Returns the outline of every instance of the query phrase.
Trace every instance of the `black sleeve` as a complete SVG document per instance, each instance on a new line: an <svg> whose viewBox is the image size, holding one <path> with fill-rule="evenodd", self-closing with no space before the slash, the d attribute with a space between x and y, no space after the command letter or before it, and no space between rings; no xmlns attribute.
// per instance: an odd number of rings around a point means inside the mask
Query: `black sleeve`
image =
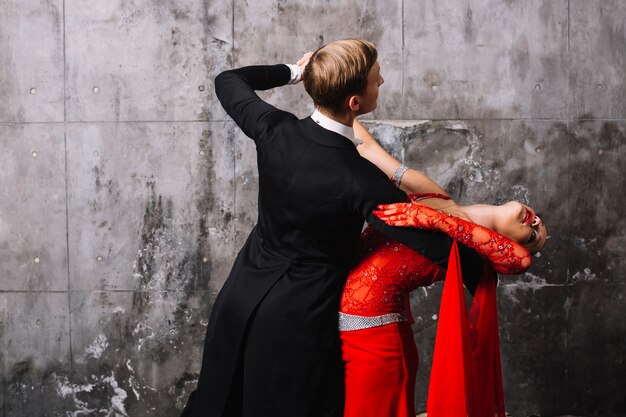
<svg viewBox="0 0 626 417"><path fill-rule="evenodd" d="M361 183L361 195L358 200L357 207L367 222L384 234L406 245L442 267L446 268L453 240L447 235L438 231L430 231L407 227L395 227L387 225L371 212L380 204L386 204L398 202L408 202L407 195L391 183L381 171L374 167L375 172L368 168L364 169L367 174L368 180ZM483 266L483 260L476 252L459 243L459 251L464 283L471 293L475 293Z"/></svg>
<svg viewBox="0 0 626 417"><path fill-rule="evenodd" d="M254 90L265 90L285 85L290 79L291 73L288 65L265 65L244 67L220 73L215 80L215 92L221 104L225 110L247 136L255 140L269 127L276 123L279 118L288 117L296 117L288 113L280 110L260 99Z"/></svg>

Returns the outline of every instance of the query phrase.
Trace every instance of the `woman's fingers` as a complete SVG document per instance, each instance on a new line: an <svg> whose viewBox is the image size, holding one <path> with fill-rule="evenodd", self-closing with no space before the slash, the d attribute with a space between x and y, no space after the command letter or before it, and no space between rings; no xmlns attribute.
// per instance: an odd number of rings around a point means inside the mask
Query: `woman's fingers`
<svg viewBox="0 0 626 417"><path fill-rule="evenodd" d="M389 216L403 214L404 212L397 209L389 209L385 210L376 210L380 213L385 216Z"/></svg>
<svg viewBox="0 0 626 417"><path fill-rule="evenodd" d="M374 210L373 213L374 213L380 218L396 219L401 218L406 218L407 214L404 212L399 212L396 210Z"/></svg>
<svg viewBox="0 0 626 417"><path fill-rule="evenodd" d="M395 203L393 204L383 204L378 206L378 209L373 211L374 214L387 224L393 226L416 226L415 218L419 213L420 204L411 203Z"/></svg>
<svg viewBox="0 0 626 417"><path fill-rule="evenodd" d="M379 211L387 215L403 213L406 213L410 208L410 207L403 203L398 203L400 204L389 204L379 205L378 208Z"/></svg>
<svg viewBox="0 0 626 417"><path fill-rule="evenodd" d="M399 225L406 222L406 214L403 213L399 214L388 213L376 210L372 212L375 215L387 224L390 225Z"/></svg>
<svg viewBox="0 0 626 417"><path fill-rule="evenodd" d="M390 210L394 210L396 211L403 206L401 205L406 203L394 203L392 204L382 204L378 205L378 210L386 211Z"/></svg>

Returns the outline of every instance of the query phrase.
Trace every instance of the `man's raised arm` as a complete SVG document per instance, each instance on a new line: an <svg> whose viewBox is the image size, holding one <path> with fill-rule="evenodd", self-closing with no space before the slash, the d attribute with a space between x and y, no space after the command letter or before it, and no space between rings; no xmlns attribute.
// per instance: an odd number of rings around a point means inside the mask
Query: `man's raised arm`
<svg viewBox="0 0 626 417"><path fill-rule="evenodd" d="M255 140L260 133L260 129L265 125L264 121L273 113L279 110L259 98L254 90L265 90L285 85L291 80L291 69L286 65L280 64L278 65L269 65L249 66L222 72L215 78L215 88L216 94L221 104L230 117L234 120L246 135Z"/></svg>

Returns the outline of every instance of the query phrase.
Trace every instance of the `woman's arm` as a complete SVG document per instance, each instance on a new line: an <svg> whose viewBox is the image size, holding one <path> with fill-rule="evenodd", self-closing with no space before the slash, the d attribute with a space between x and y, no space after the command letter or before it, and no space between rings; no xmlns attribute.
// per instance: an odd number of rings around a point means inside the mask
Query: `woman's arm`
<svg viewBox="0 0 626 417"><path fill-rule="evenodd" d="M392 178L395 172L402 164L395 158L385 151L367 129L357 120L355 120L353 126L356 138L360 139L363 143L358 146L357 149L362 157L370 161L375 165L389 177ZM438 193L447 195L446 191L434 181L419 171L409 168L402 177L399 188L408 194L434 193Z"/></svg>
<svg viewBox="0 0 626 417"><path fill-rule="evenodd" d="M443 232L459 242L476 251L480 256L484 258L495 271L502 274L519 274L525 272L531 265L531 256L527 249L520 244L505 236L479 225L439 211L419 203L395 203L397 204L382 205L374 214L390 226L397 226L412 227L429 230L435 230Z"/></svg>

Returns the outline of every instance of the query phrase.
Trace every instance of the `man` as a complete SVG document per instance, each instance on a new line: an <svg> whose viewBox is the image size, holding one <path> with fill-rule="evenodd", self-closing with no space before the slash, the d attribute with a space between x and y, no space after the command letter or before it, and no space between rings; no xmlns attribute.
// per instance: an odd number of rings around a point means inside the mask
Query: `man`
<svg viewBox="0 0 626 417"><path fill-rule="evenodd" d="M258 222L238 256L231 272L215 303L208 326L202 367L197 389L190 397L183 416L341 417L343 413L343 374L337 324L337 312L343 285L355 254L360 233L365 219L383 232L419 251L440 265L446 263L451 244L448 237L414 229L388 227L371 214L378 204L407 201L406 195L392 185L388 178L372 164L358 155L351 125L355 117L376 109L379 86L383 83L375 47L365 40L350 39L331 43L321 48L312 55L304 73L304 83L318 110L312 116L302 120L261 100L254 92L284 85L297 80L303 67L282 65L246 67L221 73L215 80L216 93L223 107L243 131L256 142L259 176L259 205ZM470 269L481 262L472 251L462 254Z"/></svg>

